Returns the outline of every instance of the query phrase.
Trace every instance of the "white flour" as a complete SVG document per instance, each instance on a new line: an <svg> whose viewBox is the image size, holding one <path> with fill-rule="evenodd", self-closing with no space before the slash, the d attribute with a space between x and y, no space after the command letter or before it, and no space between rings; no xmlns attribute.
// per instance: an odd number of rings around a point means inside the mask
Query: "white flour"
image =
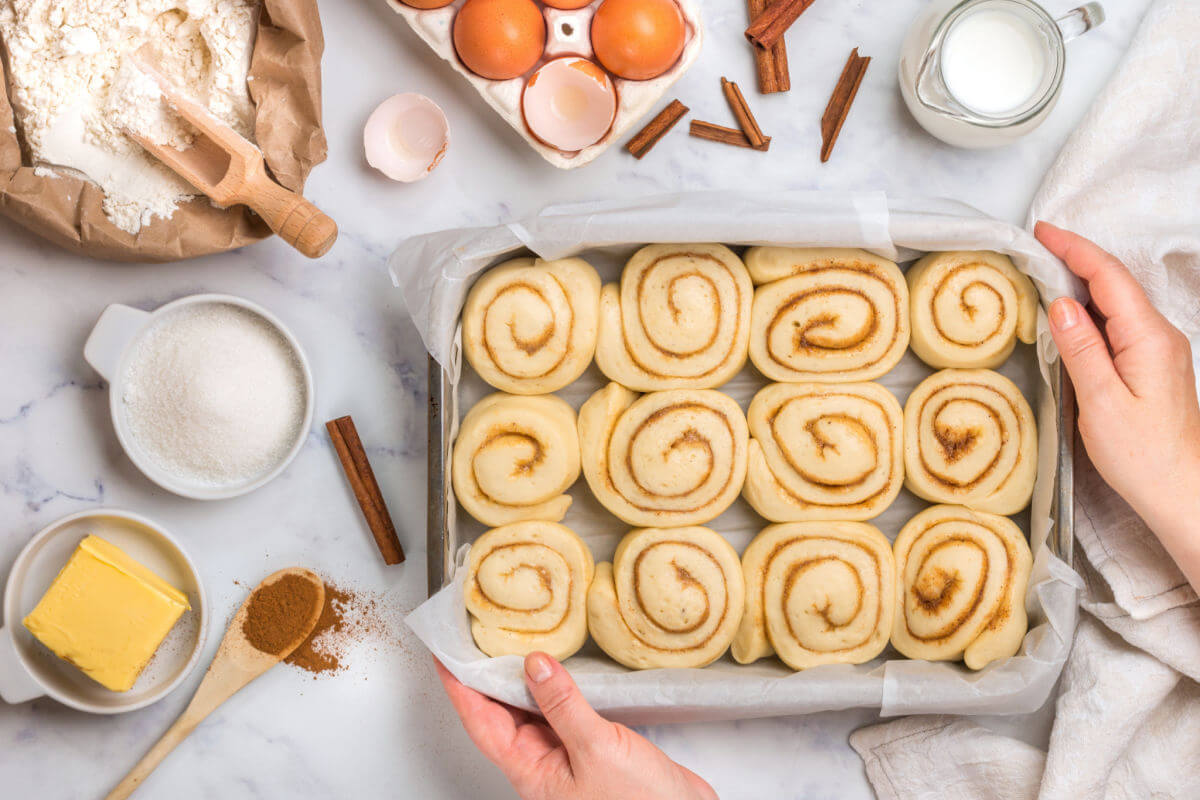
<svg viewBox="0 0 1200 800"><path fill-rule="evenodd" d="M254 110L246 82L257 22L259 0L0 0L0 35L7 50L10 90L20 129L36 166L73 168L99 185L105 193L104 212L117 227L134 234L154 217L169 217L180 202L194 196L196 192L124 135L126 127L156 142L184 148L193 141L187 125L168 109L153 81L135 68L129 56L146 42L153 43L161 71L176 85L252 141Z"/></svg>

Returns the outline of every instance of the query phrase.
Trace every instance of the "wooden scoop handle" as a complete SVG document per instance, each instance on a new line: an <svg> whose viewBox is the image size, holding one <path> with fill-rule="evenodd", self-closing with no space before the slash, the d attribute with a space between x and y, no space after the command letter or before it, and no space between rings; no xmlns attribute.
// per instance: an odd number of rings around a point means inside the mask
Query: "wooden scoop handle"
<svg viewBox="0 0 1200 800"><path fill-rule="evenodd" d="M337 239L338 228L334 220L300 195L285 188L274 181L262 171L248 180L239 200L259 214L273 231L307 257L317 258L327 253Z"/></svg>

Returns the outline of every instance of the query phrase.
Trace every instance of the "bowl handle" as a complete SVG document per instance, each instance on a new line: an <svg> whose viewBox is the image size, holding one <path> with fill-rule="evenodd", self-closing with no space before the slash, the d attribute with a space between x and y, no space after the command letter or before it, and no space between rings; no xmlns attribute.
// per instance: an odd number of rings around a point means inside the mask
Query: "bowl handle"
<svg viewBox="0 0 1200 800"><path fill-rule="evenodd" d="M18 657L11 630L0 628L0 697L9 704L22 703L43 696L46 692L33 678Z"/></svg>
<svg viewBox="0 0 1200 800"><path fill-rule="evenodd" d="M151 313L120 304L111 304L104 310L85 343L84 350L85 360L106 380L111 383L118 377L116 373L125 349L145 325Z"/></svg>

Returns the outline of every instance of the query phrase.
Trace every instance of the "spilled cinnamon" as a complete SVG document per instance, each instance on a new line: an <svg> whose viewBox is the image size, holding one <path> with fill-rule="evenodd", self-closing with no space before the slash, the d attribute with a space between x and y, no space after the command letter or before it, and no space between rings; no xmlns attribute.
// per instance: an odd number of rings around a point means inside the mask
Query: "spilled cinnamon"
<svg viewBox="0 0 1200 800"><path fill-rule="evenodd" d="M317 585L300 575L288 574L277 580L256 589L248 600L247 611L242 627L243 633L252 646L262 652L273 655L280 654L302 634L311 618L312 611L317 602L318 592Z"/></svg>
<svg viewBox="0 0 1200 800"><path fill-rule="evenodd" d="M344 630L344 607L351 599L350 594L326 582L325 587L325 602L317 623L309 637L285 659L287 663L301 668L315 674L337 672L341 667L339 654L328 648L325 639Z"/></svg>
<svg viewBox="0 0 1200 800"><path fill-rule="evenodd" d="M393 621L380 595L354 591L325 582L325 603L317 623L309 637L285 659L286 663L311 673L314 679L336 675L349 666L345 661L350 651L366 644L391 647L396 646Z"/></svg>

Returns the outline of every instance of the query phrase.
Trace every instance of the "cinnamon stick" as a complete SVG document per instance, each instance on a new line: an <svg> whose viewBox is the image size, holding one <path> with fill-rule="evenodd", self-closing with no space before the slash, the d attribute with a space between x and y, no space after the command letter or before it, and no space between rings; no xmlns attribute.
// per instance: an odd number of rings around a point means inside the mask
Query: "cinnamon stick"
<svg viewBox="0 0 1200 800"><path fill-rule="evenodd" d="M693 137L735 146L762 151L767 151L771 141L770 137L765 137L762 146L754 146L741 130L727 127L704 121L692 120L689 133Z"/></svg>
<svg viewBox="0 0 1200 800"><path fill-rule="evenodd" d="M784 39L780 38L773 46L767 48L752 46L756 67L756 73L759 92L765 94L790 91L790 78L786 45ZM769 6L769 0L747 0L748 13L752 22Z"/></svg>
<svg viewBox="0 0 1200 800"><path fill-rule="evenodd" d="M722 76L721 83L723 91L741 130L754 148L762 148L766 140L738 85Z"/></svg>
<svg viewBox="0 0 1200 800"><path fill-rule="evenodd" d="M327 422L326 426L344 471L385 563L391 565L403 562L405 557L395 528L363 446L351 417L345 416Z"/></svg>
<svg viewBox="0 0 1200 800"><path fill-rule="evenodd" d="M828 162L871 59L870 57L860 57L857 46L850 54L821 120L822 141L821 158L822 163Z"/></svg>
<svg viewBox="0 0 1200 800"><path fill-rule="evenodd" d="M626 148L635 158L640 159L690 110L677 99L673 99L671 103L662 110L633 137L627 143Z"/></svg>
<svg viewBox="0 0 1200 800"><path fill-rule="evenodd" d="M775 0L754 18L745 32L747 39L753 44L762 48L769 48L776 44L787 30L815 0Z"/></svg>

